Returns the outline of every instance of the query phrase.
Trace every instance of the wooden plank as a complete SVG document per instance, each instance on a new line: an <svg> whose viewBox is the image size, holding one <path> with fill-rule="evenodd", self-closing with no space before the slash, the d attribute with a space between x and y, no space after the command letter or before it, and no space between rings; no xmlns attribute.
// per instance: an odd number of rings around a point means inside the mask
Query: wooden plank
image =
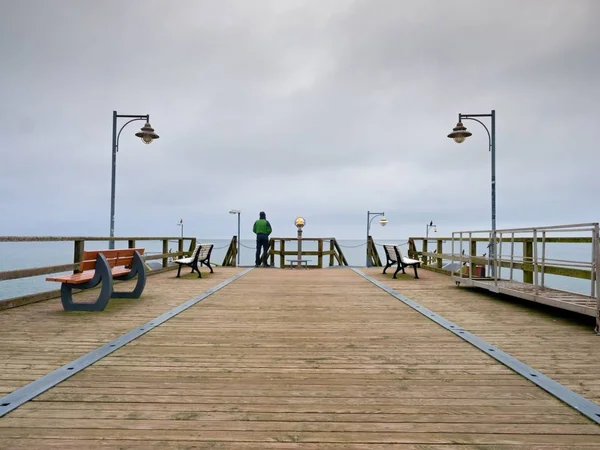
<svg viewBox="0 0 600 450"><path fill-rule="evenodd" d="M231 449L239 450L272 449L336 450L482 450L483 446L464 444L426 444L408 444L402 443L386 444L369 442L364 444L360 443L313 443L276 440L272 442L262 442L258 445L254 442L208 442L204 445L199 441L181 440L174 441L160 440L146 440L140 441L128 440L124 448L135 450L158 450L203 449L203 448L216 450ZM84 448L93 450L100 449L104 450L112 445L117 445L114 440L98 440L80 439L73 441L62 439L42 440L33 438L13 439L3 439L3 444L12 449L25 449L29 450L35 448L70 450L80 450ZM568 446L549 444L527 444L527 450L562 450L566 449L576 450L593 449L596 444L582 444ZM494 444L493 447L485 447L494 450L524 450L520 444Z"/></svg>
<svg viewBox="0 0 600 450"><path fill-rule="evenodd" d="M498 434L491 433L397 432L374 431L364 432L325 432L315 431L268 429L259 431L208 429L199 429L189 426L186 430L166 430L154 428L127 429L77 428L68 429L52 427L48 428L0 428L0 437L3 441L7 438L50 439L64 439L67 434L71 440L85 439L108 440L122 445L126 442L147 440L186 441L209 443L219 442L224 443L250 442L261 445L265 442L320 443L324 442L346 444L350 443L367 444L464 444L495 445L500 444L528 446L532 444L541 445L545 444L558 445L565 450L579 445L600 446L600 435L555 434L551 433L535 434L504 433ZM549 424L548 428L555 427Z"/></svg>
<svg viewBox="0 0 600 450"><path fill-rule="evenodd" d="M86 312L64 312L59 298L24 306L0 311L0 340L3 344L0 348L0 361L6 363L23 363L18 372L24 385L44 375L98 347L135 327L173 308L234 275L240 269L218 268L215 272L201 279L175 278L176 272L170 271L150 277L141 299L113 299L102 314ZM84 291L74 295L77 300L90 300L97 296L97 291ZM127 290L133 287L136 280L122 282L123 290ZM5 394L9 393L0 382L0 393Z"/></svg>
<svg viewBox="0 0 600 450"><path fill-rule="evenodd" d="M369 274L406 294L410 298L470 331L559 382L568 386L577 393L600 404L600 387L597 382L600 371L600 354L597 350L598 338L593 332L594 318L563 311L526 300L474 289L456 288L448 276L426 271L419 272L420 278L418 284L408 276L399 276L397 280L370 269Z"/></svg>
<svg viewBox="0 0 600 450"><path fill-rule="evenodd" d="M574 449L600 447L600 428L571 408L369 283L351 270L310 271L255 270L167 322L7 415L0 423L0 440L14 448L46 448L54 443L91 448L101 445L146 448L176 448L180 446L207 448L427 448L536 448ZM389 284L406 285L406 295L433 299L442 310L456 309L456 317L478 334L486 330L492 337L559 372L579 373L587 388L596 388L595 341L575 335L581 345L571 355L560 352L560 339L547 331L558 326L523 314L514 304L504 304L500 314L489 323L484 309L456 308L455 303L481 303L480 294L454 288L449 279L426 272L421 280L401 276ZM90 327L90 320L111 327L132 321L124 312L131 304L123 303L103 317L90 316L78 323L76 314L67 317L78 325L81 338L62 327L36 322L35 315L19 317L30 327L37 323L45 351L33 352L30 359L24 357L32 330L10 339L10 353L3 365L14 377L19 371L51 366L73 351L64 345L72 340L79 352L98 343L98 326ZM191 299L192 285L199 286L203 279L173 279L174 274L164 274L153 292L150 310L169 303L185 289ZM543 335L546 339L523 341L527 331ZM140 317L144 311L136 309L133 317Z"/></svg>

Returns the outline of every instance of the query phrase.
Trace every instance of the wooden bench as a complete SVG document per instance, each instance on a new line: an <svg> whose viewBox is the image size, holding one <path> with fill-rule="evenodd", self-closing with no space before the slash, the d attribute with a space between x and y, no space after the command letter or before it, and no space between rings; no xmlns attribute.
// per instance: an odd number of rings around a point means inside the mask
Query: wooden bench
<svg viewBox="0 0 600 450"><path fill-rule="evenodd" d="M145 252L143 248L84 251L79 267L79 272L71 275L48 277L46 281L61 282L61 299L64 310L69 311L100 311L104 310L110 298L139 298L144 290L147 276L144 262L141 255ZM101 284L100 294L95 302L74 303L72 289L84 290L93 288ZM129 280L137 276L137 282L135 288L130 292L113 291L113 280Z"/></svg>
<svg viewBox="0 0 600 450"><path fill-rule="evenodd" d="M294 264L299 265L304 265L305 268L308 269L308 260L300 260L300 261L297 259L290 259L286 260L290 266L290 268L293 268Z"/></svg>
<svg viewBox="0 0 600 450"><path fill-rule="evenodd" d="M398 246L387 244L383 246L386 254L387 261L385 267L383 270L384 275L387 269L393 265L397 263L397 268L392 278L397 278L397 273L401 270L405 275L405 267L412 267L414 271L415 278L419 278L418 276L417 267L420 267L421 261L407 258L404 258Z"/></svg>
<svg viewBox="0 0 600 450"><path fill-rule="evenodd" d="M193 268L191 274L195 271L198 273L198 277L202 278L199 268L199 265L204 265L209 268L211 273L214 273L213 269L210 264L210 258L214 244L206 243L201 244L197 244L191 256L175 260L173 262L179 265L177 275L177 277L180 277L180 272L183 265Z"/></svg>

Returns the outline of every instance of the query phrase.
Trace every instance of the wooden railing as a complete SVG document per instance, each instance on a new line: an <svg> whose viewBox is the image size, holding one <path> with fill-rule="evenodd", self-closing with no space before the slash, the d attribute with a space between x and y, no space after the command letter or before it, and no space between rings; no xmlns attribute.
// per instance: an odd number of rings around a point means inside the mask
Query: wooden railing
<svg viewBox="0 0 600 450"><path fill-rule="evenodd" d="M238 236L234 235L231 241L223 260L223 266L227 266L236 267L237 265L237 255L238 251L237 244L237 237Z"/></svg>
<svg viewBox="0 0 600 450"><path fill-rule="evenodd" d="M301 252L302 256L316 256L317 260L316 264L308 264L307 268L324 268L324 258L328 258L328 266L332 266L336 265L343 266L348 266L348 263L340 247L335 238L302 238L303 247ZM297 249L286 249L286 243L293 242L297 242L299 238L283 238L278 237L269 239L269 260L271 266L277 266L281 268L289 268L290 266L286 260L296 259L298 253ZM308 242L312 243L317 242L317 250L307 250L305 246Z"/></svg>
<svg viewBox="0 0 600 450"><path fill-rule="evenodd" d="M370 266L375 267L382 267L382 263L377 250L376 245L372 237L368 235L366 250L367 254L367 258L370 262Z"/></svg>
<svg viewBox="0 0 600 450"><path fill-rule="evenodd" d="M27 254L27 261L36 261L39 253L35 248L35 243L48 242L73 242L73 257L72 262L29 268L17 268L0 272L0 282L63 272L70 271L77 273L84 249L97 249L105 247L110 240L116 241L127 242L127 248L145 247L144 242L162 242L162 253L146 252L143 257L144 261L162 260L162 269L152 271L153 274L171 269L168 265L169 258L175 258L190 255L196 244L196 238L166 237L119 237L111 238L107 237L55 236L0 236L0 243L33 243L22 251ZM52 290L4 299L0 299L0 309L44 300L60 296L60 290ZM178 250L174 252L169 251L169 242L177 242ZM188 249L184 251L185 241L189 242ZM88 245L95 242L93 246Z"/></svg>
<svg viewBox="0 0 600 450"><path fill-rule="evenodd" d="M421 258L426 269L447 274L451 272L443 269L443 261L452 260L452 254L443 252L443 243L452 241L452 237L439 237L426 239L422 237L410 237L409 242L409 257ZM534 256L533 247L534 238L520 237L511 241L522 246L522 261L518 262L503 258L499 256L497 260L497 266L505 268L523 271L523 282L532 284L534 280L534 266L532 262ZM591 270L555 265L550 262L536 268L539 273L543 273L581 279L591 280L592 274ZM477 242L490 243L488 238L475 238L471 239L469 251L473 265L485 265L489 263L488 257L477 253ZM545 239L545 243L580 244L592 244L592 237L550 237ZM435 251L429 251L433 247L429 241L435 242ZM417 250L417 243L421 243L421 251ZM506 246L509 240L504 240ZM499 238L496 246L500 244ZM474 270L474 267L469 269Z"/></svg>

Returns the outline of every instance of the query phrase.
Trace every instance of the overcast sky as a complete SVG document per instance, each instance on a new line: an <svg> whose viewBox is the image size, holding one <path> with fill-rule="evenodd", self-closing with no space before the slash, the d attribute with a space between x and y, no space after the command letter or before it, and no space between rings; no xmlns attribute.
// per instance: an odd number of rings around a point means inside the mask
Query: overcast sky
<svg viewBox="0 0 600 450"><path fill-rule="evenodd" d="M294 236L294 217L306 217L305 236L364 237L367 211L385 212L389 226L372 230L376 240L425 235L425 224L433 220L443 236L455 231L491 227L490 160L486 130L474 121L463 122L474 135L460 146L446 137L456 124L458 113L487 113L496 109L497 228L599 221L600 0L423 0L415 1L387 0L127 0L0 0L0 235L109 235L112 110L125 114L148 114L160 139L146 146L134 135L144 123L134 121L123 130L117 160L116 235L179 235L178 219L184 219L185 234L203 239L229 237L237 232L237 218L227 213L232 208L242 209L242 238L252 238L251 227L260 210L265 210L277 236Z"/></svg>

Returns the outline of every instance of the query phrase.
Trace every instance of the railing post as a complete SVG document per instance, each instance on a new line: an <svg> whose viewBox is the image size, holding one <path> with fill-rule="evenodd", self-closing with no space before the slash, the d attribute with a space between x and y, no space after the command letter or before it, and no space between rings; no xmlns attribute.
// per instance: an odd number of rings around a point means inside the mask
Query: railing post
<svg viewBox="0 0 600 450"><path fill-rule="evenodd" d="M427 265L428 259L427 255L426 254L428 250L428 240L425 238L423 238L422 251L422 261L423 265Z"/></svg>
<svg viewBox="0 0 600 450"><path fill-rule="evenodd" d="M443 240L439 239L437 241L437 251L438 255L442 255L443 253ZM436 267L440 269L442 268L443 264L443 260L441 256L438 256L436 262Z"/></svg>
<svg viewBox="0 0 600 450"><path fill-rule="evenodd" d="M186 256L191 256L196 246L197 240L196 238L192 238L190 242L190 246L188 251L188 255Z"/></svg>
<svg viewBox="0 0 600 450"><path fill-rule="evenodd" d="M232 251L231 258L231 264L233 267L237 267L237 247L238 249L237 235L232 236L232 241L230 245Z"/></svg>
<svg viewBox="0 0 600 450"><path fill-rule="evenodd" d="M74 264L78 264L81 262L83 254L84 248L84 241L82 240L75 240L74 243ZM74 269L73 273L79 273L79 269L78 267Z"/></svg>
<svg viewBox="0 0 600 450"><path fill-rule="evenodd" d="M162 251L163 255L167 254L168 252L168 239L163 239ZM168 257L163 257L162 260L162 267L164 268L168 267Z"/></svg>
<svg viewBox="0 0 600 450"><path fill-rule="evenodd" d="M600 277L598 277L600 253L600 231L599 224L595 223L593 230L592 242L593 252L591 272L590 276L592 280L592 293L595 294L596 300L596 323L595 332L600 335Z"/></svg>
<svg viewBox="0 0 600 450"><path fill-rule="evenodd" d="M267 249L270 262L270 264L273 268L274 264L275 258L275 241L272 237L269 242L268 251Z"/></svg>
<svg viewBox="0 0 600 450"><path fill-rule="evenodd" d="M526 270L526 266L529 267L533 265L533 240L530 238L524 238L523 243L523 282L526 283L533 284L533 270Z"/></svg>
<svg viewBox="0 0 600 450"><path fill-rule="evenodd" d="M332 239L331 238L329 242L330 244L329 265L330 267L334 266L335 261L334 256L334 240Z"/></svg>
<svg viewBox="0 0 600 450"><path fill-rule="evenodd" d="M323 239L319 238L318 243L318 264L317 262L318 268L322 268L323 266Z"/></svg>
<svg viewBox="0 0 600 450"><path fill-rule="evenodd" d="M475 271L476 264L473 260L472 257L476 257L477 255L477 241L473 239L471 235L470 236L470 251L471 259L469 267L469 278L473 278Z"/></svg>
<svg viewBox="0 0 600 450"><path fill-rule="evenodd" d="M282 238L280 242L280 266L281 268L285 268L285 239Z"/></svg>
<svg viewBox="0 0 600 450"><path fill-rule="evenodd" d="M178 259L183 257L184 241L184 239L182 238L178 240L178 253L179 253L177 257Z"/></svg>
<svg viewBox="0 0 600 450"><path fill-rule="evenodd" d="M533 230L533 257L534 285L535 287L534 292L537 296L538 292L538 282L539 284L538 275L539 270L538 265L538 256L537 247L538 241L537 234L537 230L535 227Z"/></svg>

